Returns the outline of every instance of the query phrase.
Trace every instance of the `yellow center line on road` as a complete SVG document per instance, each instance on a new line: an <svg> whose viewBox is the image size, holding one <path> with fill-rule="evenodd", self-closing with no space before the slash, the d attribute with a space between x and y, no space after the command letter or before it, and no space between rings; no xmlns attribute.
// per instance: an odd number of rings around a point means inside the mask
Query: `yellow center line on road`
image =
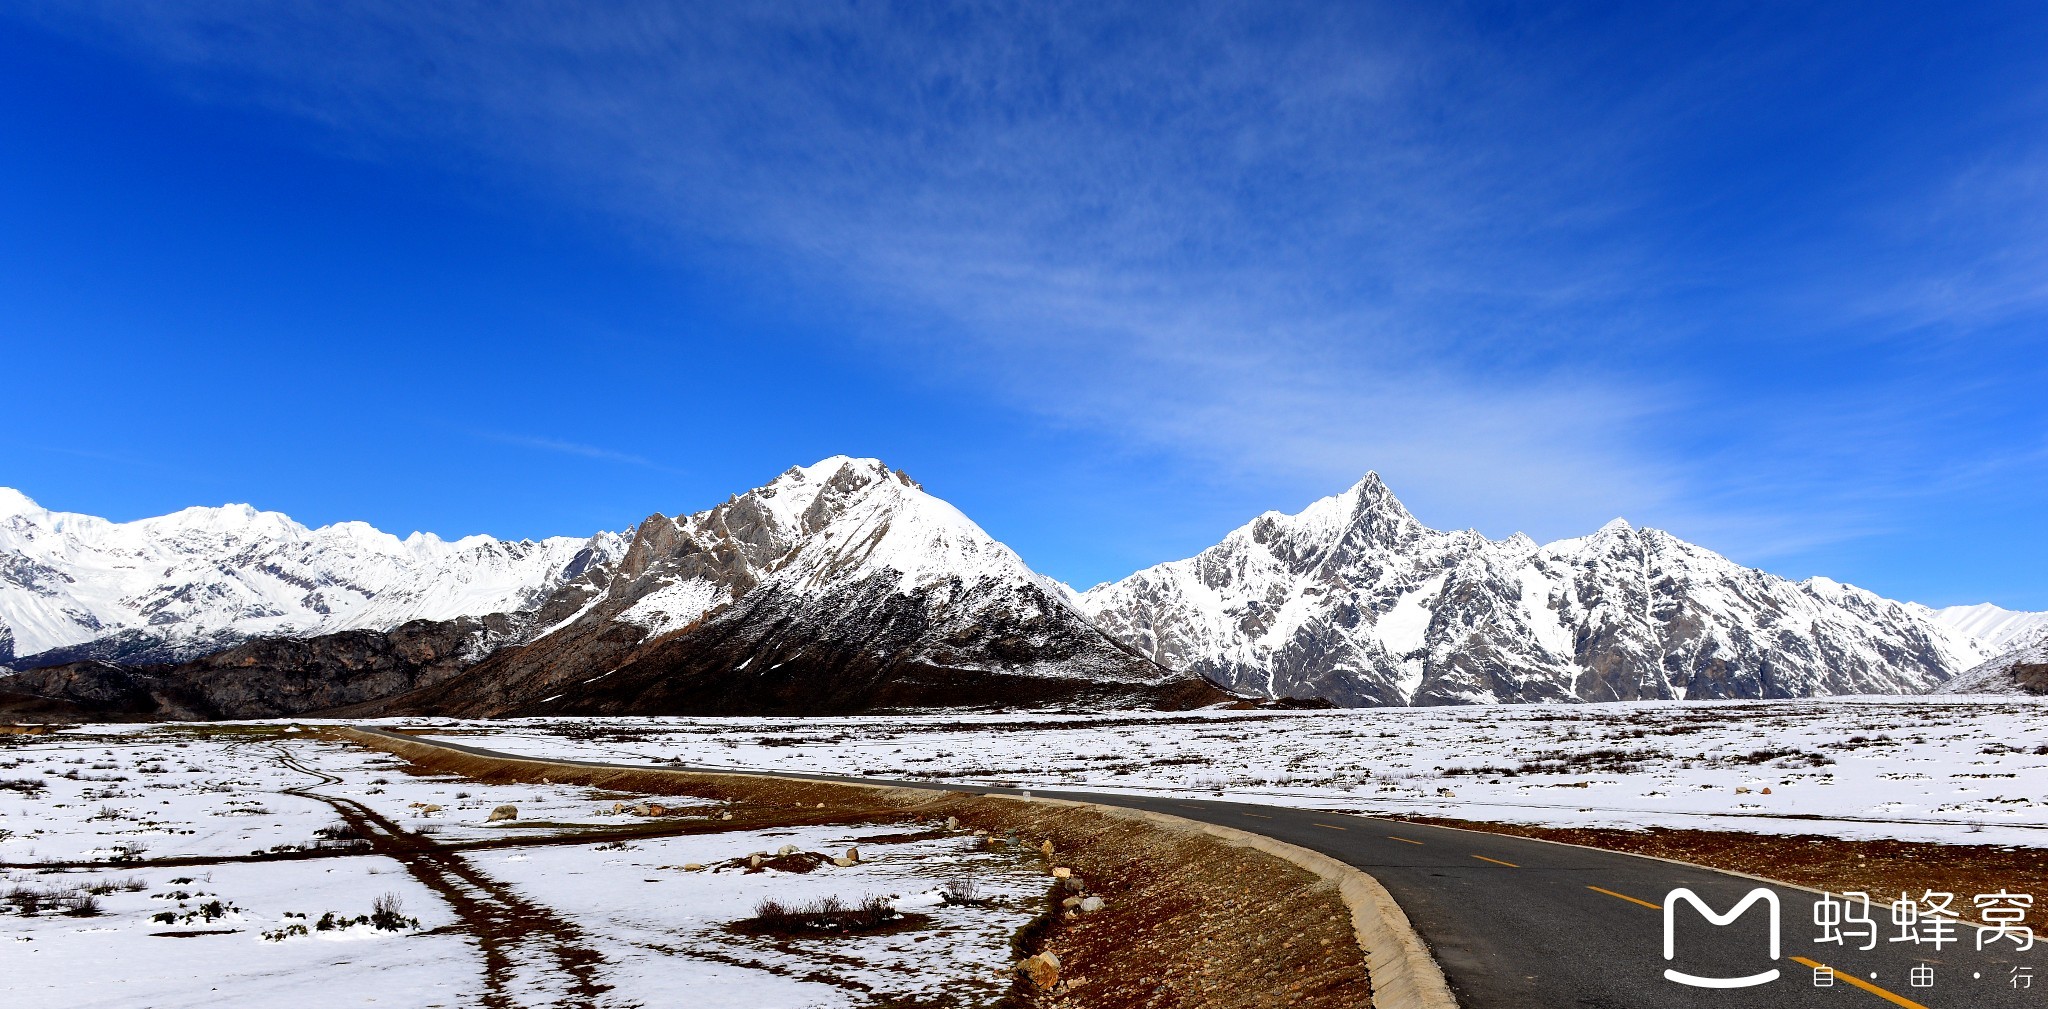
<svg viewBox="0 0 2048 1009"><path fill-rule="evenodd" d="M1424 842L1414 840L1398 836L1388 835L1389 839L1411 844L1420 845L1424 844Z"/></svg>
<svg viewBox="0 0 2048 1009"><path fill-rule="evenodd" d="M1345 827L1317 822L1311 822L1316 826L1337 830L1348 830Z"/></svg>
<svg viewBox="0 0 2048 1009"><path fill-rule="evenodd" d="M1269 819L1274 818L1267 815L1247 812L1243 812L1242 815Z"/></svg>
<svg viewBox="0 0 2048 1009"><path fill-rule="evenodd" d="M1508 867L1519 867L1517 864L1496 859L1481 855L1474 854L1472 857L1485 861Z"/></svg>
<svg viewBox="0 0 2048 1009"><path fill-rule="evenodd" d="M1899 995L1848 973L1830 968L1823 964L1803 957L1794 956L1787 958L1814 969L1830 969L1836 977L1849 984L1869 992L1904 1009L1929 1009L1925 1005Z"/></svg>
<svg viewBox="0 0 2048 1009"><path fill-rule="evenodd" d="M1840 971L1813 960L1798 956L1789 956L1788 959L1814 969L1828 969L1838 978L1848 984L1862 989L1904 1009L1929 1009L1924 1005L1899 995L1854 975ZM1663 910L1660 905L1601 887L1588 885L1588 889L1655 910Z"/></svg>
<svg viewBox="0 0 2048 1009"><path fill-rule="evenodd" d="M1597 886L1587 885L1588 889L1646 907L1655 910L1662 910L1661 905Z"/></svg>

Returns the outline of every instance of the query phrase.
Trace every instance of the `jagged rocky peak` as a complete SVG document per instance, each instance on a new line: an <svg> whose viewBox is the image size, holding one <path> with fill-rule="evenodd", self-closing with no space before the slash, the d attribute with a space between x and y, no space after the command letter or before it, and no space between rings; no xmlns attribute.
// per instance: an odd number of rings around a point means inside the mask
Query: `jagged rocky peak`
<svg viewBox="0 0 2048 1009"><path fill-rule="evenodd" d="M1079 605L1100 625L1157 662L1198 671L1237 689L1279 696L1318 696L1344 705L1708 697L1774 697L1853 692L1898 693L1921 690L1982 659L1983 647L1919 609L1824 579L1798 584L1742 565L1664 531L1613 520L1591 534L1541 545L1521 534L1495 542L1473 531L1440 533L1417 521L1375 475L1292 516L1267 512L1191 559L1160 565L1086 592Z"/></svg>
<svg viewBox="0 0 2048 1009"><path fill-rule="evenodd" d="M785 591L815 596L871 580L899 594L944 584L976 585L993 581L1053 586L953 506L927 493L916 481L876 460L835 456L809 466L791 468L764 486L733 497L706 512L677 519L655 516L644 523L619 571L624 583L612 592L613 605L599 616L615 616L658 635L687 627L772 579Z"/></svg>

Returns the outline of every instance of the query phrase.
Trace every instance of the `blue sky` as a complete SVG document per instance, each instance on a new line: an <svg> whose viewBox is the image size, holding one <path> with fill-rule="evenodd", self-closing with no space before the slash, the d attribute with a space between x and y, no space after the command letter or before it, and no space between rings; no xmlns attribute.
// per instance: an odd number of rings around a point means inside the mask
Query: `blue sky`
<svg viewBox="0 0 2048 1009"><path fill-rule="evenodd" d="M14 405L0 434L0 479L52 507L130 518L199 503L246 501L314 523L359 518L402 533L578 534L705 507L793 465L840 452L883 457L961 507L1044 571L1082 586L1196 551L1263 509L1294 510L1377 469L1426 523L1554 539L1625 515L1790 577L1826 574L1902 598L2048 609L2048 328L2048 8L2037 4L1613 4L727 5L292 3L16 4L0 15L0 345Z"/></svg>

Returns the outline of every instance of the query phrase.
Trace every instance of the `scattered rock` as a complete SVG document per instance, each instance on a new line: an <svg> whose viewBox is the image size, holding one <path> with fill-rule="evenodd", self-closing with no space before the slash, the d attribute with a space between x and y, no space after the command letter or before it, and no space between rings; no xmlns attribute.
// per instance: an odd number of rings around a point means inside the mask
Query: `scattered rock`
<svg viewBox="0 0 2048 1009"><path fill-rule="evenodd" d="M1744 786L1740 786L1735 789L1735 794L1749 794L1752 790L1751 788Z"/></svg>
<svg viewBox="0 0 2048 1009"><path fill-rule="evenodd" d="M681 865L682 871L700 871L705 868L704 864L692 862Z"/></svg>
<svg viewBox="0 0 2048 1009"><path fill-rule="evenodd" d="M849 867L858 864L853 860L843 856L832 858L833 865L840 867Z"/></svg>
<svg viewBox="0 0 2048 1009"><path fill-rule="evenodd" d="M1068 867L1056 867L1051 870L1052 877L1059 879L1066 879L1072 876L1072 870Z"/></svg>
<svg viewBox="0 0 2048 1009"><path fill-rule="evenodd" d="M858 863L860 860L860 855L856 847L849 847L846 852L844 857L852 863Z"/></svg>
<svg viewBox="0 0 2048 1009"><path fill-rule="evenodd" d="M1073 908L1079 906L1082 902L1082 898L1075 896L1068 896L1062 900L1061 905L1064 908Z"/></svg>
<svg viewBox="0 0 2048 1009"><path fill-rule="evenodd" d="M1048 839L1043 841L1039 847L1040 851L1044 856L1049 857L1053 855L1055 849L1051 841Z"/></svg>
<svg viewBox="0 0 2048 1009"><path fill-rule="evenodd" d="M748 865L750 869L757 869L763 864L763 856L759 853L748 855Z"/></svg>
<svg viewBox="0 0 2048 1009"><path fill-rule="evenodd" d="M957 830L959 827L959 821L957 816L949 816L946 821L946 829L951 830Z"/></svg>
<svg viewBox="0 0 2048 1009"><path fill-rule="evenodd" d="M1032 957L1024 959L1017 964L1016 970L1023 975L1040 991L1049 990L1057 985L1060 977L1061 963L1057 955L1050 951L1046 951Z"/></svg>
<svg viewBox="0 0 2048 1009"><path fill-rule="evenodd" d="M780 856L787 856L795 853L800 850L797 846L790 844L786 844L777 849L776 855Z"/></svg>
<svg viewBox="0 0 2048 1009"><path fill-rule="evenodd" d="M517 820L518 812L515 805L506 804L495 807L488 816L487 822L496 822L510 820Z"/></svg>
<svg viewBox="0 0 2048 1009"><path fill-rule="evenodd" d="M1763 787L1760 794L1767 795L1773 794L1771 787Z"/></svg>
<svg viewBox="0 0 2048 1009"><path fill-rule="evenodd" d="M1106 903L1101 896L1092 895L1079 900L1078 909L1084 913L1092 913L1102 910Z"/></svg>
<svg viewBox="0 0 2048 1009"><path fill-rule="evenodd" d="M733 820L733 813L729 810L720 812L718 819L723 820Z"/></svg>

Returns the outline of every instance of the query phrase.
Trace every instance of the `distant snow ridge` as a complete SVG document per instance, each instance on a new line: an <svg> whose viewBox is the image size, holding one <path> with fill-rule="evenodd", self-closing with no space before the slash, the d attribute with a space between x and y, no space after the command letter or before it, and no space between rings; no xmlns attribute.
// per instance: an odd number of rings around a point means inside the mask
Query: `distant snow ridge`
<svg viewBox="0 0 2048 1009"><path fill-rule="evenodd" d="M2008 694L2037 693L2048 687L2048 683L2037 682L2035 689L2030 691L2016 680L2012 668L2019 665L2048 665L2048 623L2039 624L2015 638L2008 635L2006 648L1977 665L1963 672L1942 686L1938 693L1989 693Z"/></svg>
<svg viewBox="0 0 2048 1009"><path fill-rule="evenodd" d="M526 609L590 566L608 563L623 550L625 539L615 534L515 542L474 535L452 542L418 532L403 540L357 521L310 529L281 514L240 505L191 509L122 524L87 515L48 511L18 491L0 487L0 663L58 648L88 647L92 658L166 660L184 659L257 636L318 634L359 628L386 629L417 619L439 620Z"/></svg>
<svg viewBox="0 0 2048 1009"><path fill-rule="evenodd" d="M1976 640L1985 650L1995 652L2048 631L2048 612L2029 612L2008 610L1989 603L1965 606L1952 606L1937 610L1915 607L1944 626Z"/></svg>
<svg viewBox="0 0 2048 1009"><path fill-rule="evenodd" d="M1203 673L1229 687L1274 696L1321 697L1349 706L1922 692L1981 660L1988 649L1964 629L1969 613L1944 622L1937 612L1822 578L1796 583L1741 565L1657 529L1636 529L1617 519L1589 536L1540 545L1520 534L1495 542L1473 531L1445 532L1424 527L1400 503L1374 473L1355 486L1293 515L1268 512L1194 557L1157 566L1083 593L1079 604L1099 625L1162 664ZM1975 627L2007 624L1980 618Z"/></svg>

